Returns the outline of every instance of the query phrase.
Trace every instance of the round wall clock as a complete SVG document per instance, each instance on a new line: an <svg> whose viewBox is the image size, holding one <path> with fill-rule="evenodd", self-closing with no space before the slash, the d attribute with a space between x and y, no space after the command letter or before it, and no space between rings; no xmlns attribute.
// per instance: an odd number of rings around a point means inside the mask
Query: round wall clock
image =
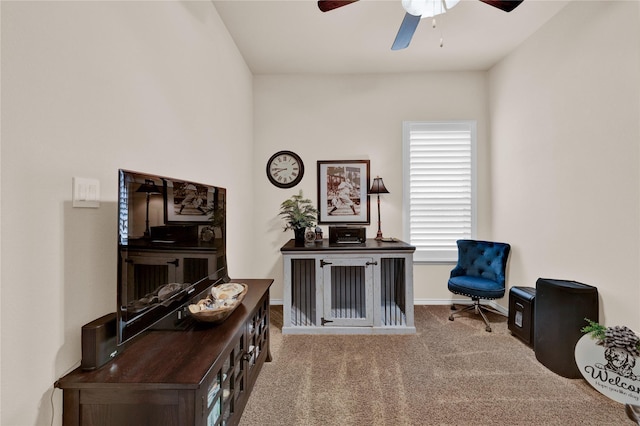
<svg viewBox="0 0 640 426"><path fill-rule="evenodd" d="M302 179L304 172L304 165L300 157L292 151L280 151L273 154L267 162L266 169L267 177L272 184L280 188L291 188L298 184Z"/></svg>

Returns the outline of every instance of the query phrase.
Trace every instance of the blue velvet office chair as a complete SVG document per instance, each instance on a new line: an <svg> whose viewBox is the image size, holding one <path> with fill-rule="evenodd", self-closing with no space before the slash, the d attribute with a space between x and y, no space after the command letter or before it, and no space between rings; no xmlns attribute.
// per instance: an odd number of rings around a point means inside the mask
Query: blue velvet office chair
<svg viewBox="0 0 640 426"><path fill-rule="evenodd" d="M454 321L454 315L458 315L464 312L471 311L481 315L486 325L486 331L491 332L491 326L484 312L502 313L489 306L480 304L481 299L488 300L502 298L505 293L506 267L511 245L505 243L471 240L458 240L458 261L456 266L451 272L447 287L452 293L471 297L473 304L451 314L448 319ZM450 309L456 310L455 304Z"/></svg>

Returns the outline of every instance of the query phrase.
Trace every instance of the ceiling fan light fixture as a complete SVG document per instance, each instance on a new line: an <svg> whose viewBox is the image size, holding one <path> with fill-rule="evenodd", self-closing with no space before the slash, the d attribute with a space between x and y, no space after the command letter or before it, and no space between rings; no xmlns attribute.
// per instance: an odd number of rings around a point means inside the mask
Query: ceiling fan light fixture
<svg viewBox="0 0 640 426"><path fill-rule="evenodd" d="M446 9L448 10L452 8L457 5L460 1L461 0L444 0L445 6Z"/></svg>
<svg viewBox="0 0 640 426"><path fill-rule="evenodd" d="M402 5L406 12L414 16L419 16L423 18L436 16L444 13L459 3L460 0L402 0Z"/></svg>

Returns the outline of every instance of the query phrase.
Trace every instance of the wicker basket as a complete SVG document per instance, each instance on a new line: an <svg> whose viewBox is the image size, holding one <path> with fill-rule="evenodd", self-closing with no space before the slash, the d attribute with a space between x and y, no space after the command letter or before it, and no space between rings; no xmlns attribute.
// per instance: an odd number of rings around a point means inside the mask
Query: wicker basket
<svg viewBox="0 0 640 426"><path fill-rule="evenodd" d="M242 302L248 290L248 286L245 284L241 284L244 288L240 294L237 297L233 305L224 307L217 309L204 310L197 312L193 312L189 311L191 316L197 321L215 324L223 322Z"/></svg>

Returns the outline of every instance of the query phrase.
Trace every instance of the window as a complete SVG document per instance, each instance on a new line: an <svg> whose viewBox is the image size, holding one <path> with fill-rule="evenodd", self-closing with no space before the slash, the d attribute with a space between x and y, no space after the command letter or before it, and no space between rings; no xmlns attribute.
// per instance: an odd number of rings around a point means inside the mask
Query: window
<svg viewBox="0 0 640 426"><path fill-rule="evenodd" d="M475 121L454 121L450 122L403 122L404 234L404 239L417 248L413 258L417 262L455 262L457 258L456 240L475 237L475 153L476 125Z"/></svg>

